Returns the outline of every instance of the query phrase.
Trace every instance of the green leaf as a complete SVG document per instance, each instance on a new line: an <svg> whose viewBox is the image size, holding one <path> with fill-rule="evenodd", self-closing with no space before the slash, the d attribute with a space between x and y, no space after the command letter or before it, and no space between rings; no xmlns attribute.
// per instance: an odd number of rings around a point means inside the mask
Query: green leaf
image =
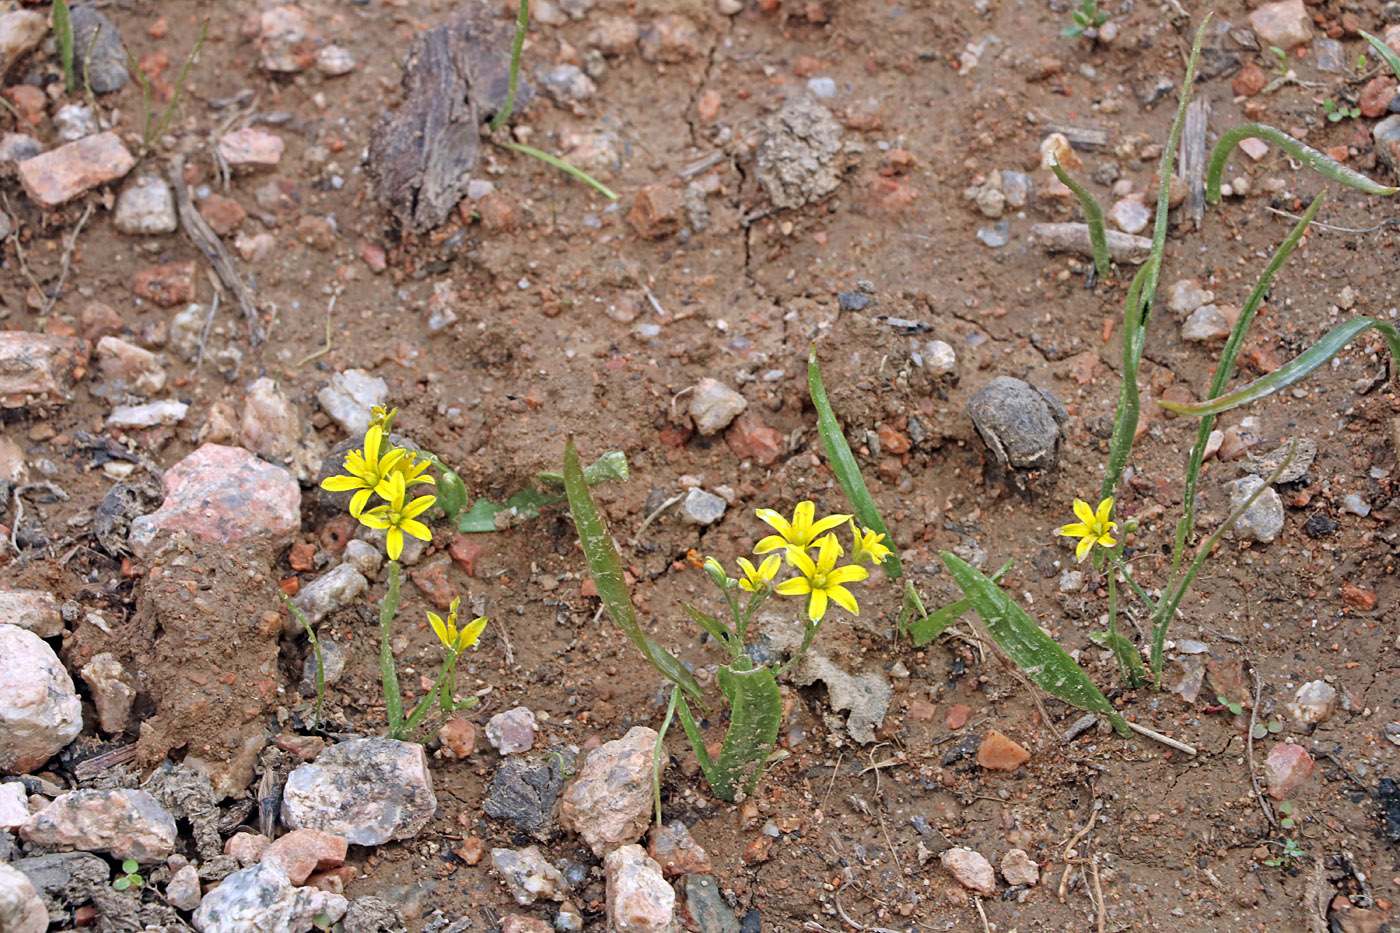
<svg viewBox="0 0 1400 933"><path fill-rule="evenodd" d="M604 605L616 623L636 646L649 663L698 702L702 700L702 690L692 674L672 655L653 641L640 627L623 574L621 562L605 523L589 491L573 440L569 438L566 444L564 474L569 505L592 578Z"/></svg>
<svg viewBox="0 0 1400 933"><path fill-rule="evenodd" d="M52 7L53 29L56 43L60 56L61 67L65 80L65 93L72 93L76 86L74 71L74 34L69 5L65 0L54 0Z"/></svg>
<svg viewBox="0 0 1400 933"><path fill-rule="evenodd" d="M774 748L781 721L781 696L773 672L767 667L754 668L748 658L742 656L731 665L719 669L717 681L729 704L731 720L716 768L717 781L712 784L716 797L732 803L741 787L746 794L752 794L756 788L768 756Z"/></svg>
<svg viewBox="0 0 1400 933"><path fill-rule="evenodd" d="M1080 26L1074 25L1061 28L1061 36L1068 38L1076 38L1083 35L1084 29Z"/></svg>
<svg viewBox="0 0 1400 933"><path fill-rule="evenodd" d="M1056 176L1077 198L1085 215L1096 271L1100 278L1108 278L1111 273L1103 210L1093 195L1075 181L1050 153L1047 158L1052 171Z"/></svg>
<svg viewBox="0 0 1400 933"><path fill-rule="evenodd" d="M603 482L610 481L627 482L631 476L625 454L621 451L607 451L594 462L584 467L584 477L590 487L596 486ZM547 487L560 491L564 490L564 478L562 474L549 472L542 472L535 475Z"/></svg>
<svg viewBox="0 0 1400 933"><path fill-rule="evenodd" d="M1113 652L1123 670L1127 672L1127 686L1132 689L1146 684L1149 678L1140 652L1130 639L1120 632L1094 632L1089 635L1090 639L1099 645L1107 648Z"/></svg>
<svg viewBox="0 0 1400 933"><path fill-rule="evenodd" d="M380 618L381 640L380 662L382 687L390 736L396 739L403 723L402 695L398 679L391 641L391 633L400 597L400 569L397 561L390 560L388 567L388 588L381 604Z"/></svg>
<svg viewBox="0 0 1400 933"><path fill-rule="evenodd" d="M1360 34L1366 39L1381 58L1397 77L1400 78L1400 58L1385 42L1361 29Z"/></svg>
<svg viewBox="0 0 1400 933"><path fill-rule="evenodd" d="M113 883L113 888L119 891L125 890L131 886L131 882L128 878L123 876L116 879Z"/></svg>
<svg viewBox="0 0 1400 933"><path fill-rule="evenodd" d="M910 629L911 642L916 647L921 647L935 639L972 608L972 600L966 596L933 612L914 622ZM994 583L999 582L1013 565L1014 561L1009 560L989 578Z"/></svg>
<svg viewBox="0 0 1400 933"><path fill-rule="evenodd" d="M695 609L687 604L683 604L683 608L690 618L698 624L728 651L732 654L737 650L741 650L741 646L736 646L734 633L723 623L714 617Z"/></svg>
<svg viewBox="0 0 1400 933"><path fill-rule="evenodd" d="M139 870L139 863L135 860L128 859L123 861L122 866L122 870L128 874L133 874Z"/></svg>
<svg viewBox="0 0 1400 933"><path fill-rule="evenodd" d="M443 470L436 484L437 505L441 507L450 520L455 520L466 506L467 498L467 491L465 485L458 474L450 470Z"/></svg>
<svg viewBox="0 0 1400 933"><path fill-rule="evenodd" d="M1268 734L1268 728L1262 723L1256 723L1252 730L1252 735L1254 739L1264 739Z"/></svg>
<svg viewBox="0 0 1400 933"><path fill-rule="evenodd" d="M989 578L952 553L943 551L941 558L986 625L991 635L1028 677L1049 694L1073 706L1106 716L1120 735L1128 735L1130 731L1122 716L1069 656L1003 591Z"/></svg>
<svg viewBox="0 0 1400 933"><path fill-rule="evenodd" d="M885 543L893 545L888 530L869 492L857 463L831 407L820 375L815 343L809 348L808 365L809 392L818 416L818 430L832 470L863 527L885 535ZM896 550L892 547L881 565L887 577L893 580L903 576L903 569Z"/></svg>
<svg viewBox="0 0 1400 933"><path fill-rule="evenodd" d="M471 508L460 513L458 520L458 531L465 533L485 533L498 531L497 516L507 512L514 521L522 521L538 517L542 509L568 501L564 497L526 488L510 496L504 504L497 504L485 498L478 498Z"/></svg>
<svg viewBox="0 0 1400 933"><path fill-rule="evenodd" d="M717 767L709 752L702 735L684 696L679 701L678 710L684 730L708 783L713 789L717 780Z"/></svg>
<svg viewBox="0 0 1400 933"><path fill-rule="evenodd" d="M1392 358L1400 361L1400 332L1388 322L1360 317L1335 327L1314 345L1277 370L1230 393L1201 402L1180 404L1166 399L1158 400L1163 408L1179 414L1195 417L1218 414L1264 398L1296 383L1325 364L1349 343L1367 330L1374 329L1379 331L1386 341Z"/></svg>
<svg viewBox="0 0 1400 933"><path fill-rule="evenodd" d="M1274 144L1302 163L1327 178L1369 194L1388 195L1400 192L1400 188L1381 185L1362 174L1346 167L1319 152L1304 145L1277 128L1261 124L1243 124L1229 131L1222 136L1213 153L1207 169L1206 198L1212 204L1219 202L1221 178L1228 159L1236 146L1246 138L1259 138Z"/></svg>

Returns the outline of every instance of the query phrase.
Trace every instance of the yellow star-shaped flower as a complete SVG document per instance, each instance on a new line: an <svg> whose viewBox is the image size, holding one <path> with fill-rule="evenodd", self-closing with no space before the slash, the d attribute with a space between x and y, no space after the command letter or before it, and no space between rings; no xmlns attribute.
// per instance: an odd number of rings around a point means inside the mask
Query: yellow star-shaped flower
<svg viewBox="0 0 1400 933"><path fill-rule="evenodd" d="M435 613L428 612L430 624L447 651L457 654L466 648L475 646L487 622L487 617L478 617L459 631L457 627L457 622L460 596L452 601L448 617L445 621Z"/></svg>
<svg viewBox="0 0 1400 933"><path fill-rule="evenodd" d="M373 425L366 431L363 448L349 452L343 464L349 475L330 476L322 482L321 487L331 492L354 491L349 509L352 516L359 517L372 493L377 492L386 498L386 480L406 454L405 450L389 446L381 457L380 450L383 439L383 429L378 425Z"/></svg>
<svg viewBox="0 0 1400 933"><path fill-rule="evenodd" d="M1082 561L1095 545L1108 549L1116 546L1116 541L1112 536L1118 529L1117 523L1109 520L1115 503L1112 497L1103 500L1095 511L1084 500L1074 499L1073 509L1080 522L1068 524L1057 529L1055 533L1062 536L1082 538L1076 547L1076 559Z"/></svg>
<svg viewBox="0 0 1400 933"><path fill-rule="evenodd" d="M405 503L406 490L403 476L395 471L386 479L387 489L380 493L386 499L386 503L364 512L358 516L359 520L369 527L386 531L386 550L391 560L398 560L402 553L405 532L427 542L433 536L427 526L415 519L434 504L435 496L421 496Z"/></svg>
<svg viewBox="0 0 1400 933"><path fill-rule="evenodd" d="M852 519L851 526L854 542L851 558L854 563L862 563L868 561L874 564L879 564L891 553L891 549L881 543L887 535L877 533L867 527L858 529Z"/></svg>
<svg viewBox="0 0 1400 933"><path fill-rule="evenodd" d="M803 551L788 550L788 558L801 575L779 584L775 592L784 595L809 595L808 610L810 621L819 622L826 613L830 600L858 616L859 608L856 599L842 584L864 580L870 575L865 568L853 565L835 567L842 551L834 535L827 535L818 542L818 555L815 562Z"/></svg>
<svg viewBox="0 0 1400 933"><path fill-rule="evenodd" d="M791 524L773 509L757 509L755 515L779 533L762 538L755 546L755 553L762 555L785 548L791 561L792 555L805 552L824 533L851 519L851 515L832 515L815 522L815 506L810 500L796 504ZM837 555L841 553L838 545Z"/></svg>
<svg viewBox="0 0 1400 933"><path fill-rule="evenodd" d="M771 584L782 562L778 554L772 554L763 561L757 569L747 558L740 557L737 562L744 576L739 582L740 588L753 593L759 592Z"/></svg>

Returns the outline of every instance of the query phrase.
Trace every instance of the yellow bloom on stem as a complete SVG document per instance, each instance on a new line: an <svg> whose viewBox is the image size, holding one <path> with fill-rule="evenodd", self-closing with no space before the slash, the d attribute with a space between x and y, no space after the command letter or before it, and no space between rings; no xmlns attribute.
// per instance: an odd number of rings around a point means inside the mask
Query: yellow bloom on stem
<svg viewBox="0 0 1400 933"><path fill-rule="evenodd" d="M818 542L818 555L815 562L803 551L789 550L788 557L801 575L778 584L776 592L783 595L809 595L808 612L812 622L820 621L826 613L829 601L833 601L853 614L859 615L859 608L855 598L842 584L861 581L870 575L865 568L854 565L834 567L842 552L834 535L827 535Z"/></svg>
<svg viewBox="0 0 1400 933"><path fill-rule="evenodd" d="M753 593L757 593L771 584L780 566L781 561L779 555L773 554L766 558L757 569L748 559L742 557L738 558L738 564L745 577L739 581L740 588Z"/></svg>
<svg viewBox="0 0 1400 933"><path fill-rule="evenodd" d="M387 502L357 516L361 522L369 527L386 531L386 549L391 560L398 560L403 551L403 537L405 533L425 541L431 540L432 534L427 526L415 519L434 504L435 496L421 496L405 503L406 490L402 475L394 471L386 480L387 489L381 493Z"/></svg>
<svg viewBox="0 0 1400 933"><path fill-rule="evenodd" d="M1095 511L1084 500L1074 499L1073 509L1080 522L1066 525L1056 529L1056 535L1082 538L1076 547L1076 559L1082 561L1095 545L1105 548L1113 548L1117 542L1112 536L1118 529L1117 523L1109 520L1113 509L1114 501L1111 497L1103 500Z"/></svg>
<svg viewBox="0 0 1400 933"><path fill-rule="evenodd" d="M858 529L852 519L851 526L854 541L851 560L855 563L861 563L867 560L875 564L879 564L891 553L891 549L881 543L887 535L877 533L868 528Z"/></svg>
<svg viewBox="0 0 1400 933"><path fill-rule="evenodd" d="M802 501L795 506L793 518L791 524L773 509L757 509L755 515L779 533L762 538L755 546L755 553L764 554L786 548L790 559L796 554L805 554L820 535L851 519L851 515L833 515L814 522L815 506L811 501ZM838 545L837 555L841 553Z"/></svg>
<svg viewBox="0 0 1400 933"><path fill-rule="evenodd" d="M417 461L417 451L405 451L405 456L400 459L394 468L395 472L403 476L406 488L419 484L437 485L435 479L430 476L422 475L432 464L428 460Z"/></svg>
<svg viewBox="0 0 1400 933"><path fill-rule="evenodd" d="M397 408L388 408L378 405L372 407L370 425L379 425L386 434L392 433L392 424L397 412Z"/></svg>
<svg viewBox="0 0 1400 933"><path fill-rule="evenodd" d="M406 454L404 450L390 446L380 455L383 432L381 426L373 425L366 432L363 449L349 452L344 462L348 475L330 476L322 482L321 487L331 492L356 491L352 497L349 510L352 516L359 517L372 493L376 492L388 499L386 480Z"/></svg>
<svg viewBox="0 0 1400 933"><path fill-rule="evenodd" d="M444 620L435 613L429 612L428 615L431 626L446 649L454 653L459 653L466 648L475 646L487 622L487 617L478 617L459 631L457 627L457 621L460 596L452 601L448 619Z"/></svg>

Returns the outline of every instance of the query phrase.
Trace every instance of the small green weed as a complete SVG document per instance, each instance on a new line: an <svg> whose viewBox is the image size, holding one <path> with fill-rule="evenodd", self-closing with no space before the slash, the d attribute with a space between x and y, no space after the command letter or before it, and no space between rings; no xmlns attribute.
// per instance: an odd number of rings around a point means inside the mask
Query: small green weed
<svg viewBox="0 0 1400 933"><path fill-rule="evenodd" d="M132 53L124 48L130 66L135 75L143 96L144 121L140 154L144 156L150 149L152 143L168 129L190 70L194 63L207 36L209 23L206 19L190 53L185 60L174 85L171 98L158 121L152 103L152 91L149 79Z"/></svg>
<svg viewBox="0 0 1400 933"><path fill-rule="evenodd" d="M1107 22L1110 16L1106 13L1098 10L1097 0L1081 0L1079 7L1072 12L1073 24L1062 28L1061 35L1067 38L1075 38L1086 35L1092 38L1096 30Z"/></svg>
<svg viewBox="0 0 1400 933"><path fill-rule="evenodd" d="M1291 801L1284 801L1278 804L1277 809L1282 816L1279 824L1285 829L1295 829L1294 806Z"/></svg>
<svg viewBox="0 0 1400 933"><path fill-rule="evenodd" d="M1343 104L1339 105L1330 99L1323 103L1323 111L1328 121L1334 123L1346 119L1355 119L1361 116L1359 106Z"/></svg>
<svg viewBox="0 0 1400 933"><path fill-rule="evenodd" d="M1279 855L1264 860L1262 864L1269 867L1284 869L1289 869L1306 857L1306 853L1296 839L1288 838L1281 843L1273 842L1268 844L1280 846L1281 850Z"/></svg>
<svg viewBox="0 0 1400 933"><path fill-rule="evenodd" d="M139 888L143 886L144 882L143 876L139 872L140 865L134 860L124 860L121 866L122 873L111 883L114 890L123 891L134 888Z"/></svg>
<svg viewBox="0 0 1400 933"><path fill-rule="evenodd" d="M1217 695L1217 701L1219 705L1227 709L1233 715L1239 716L1243 714L1243 707L1241 703L1229 700L1224 695Z"/></svg>
<svg viewBox="0 0 1400 933"><path fill-rule="evenodd" d="M74 67L74 33L69 5L66 0L54 0L52 10L53 28L55 40L65 81L65 93L72 93L76 86Z"/></svg>
<svg viewBox="0 0 1400 933"><path fill-rule="evenodd" d="M1281 732L1283 728L1283 724L1280 720L1272 719L1266 723L1262 722L1256 722L1251 733L1255 740L1262 739L1272 734L1277 734Z"/></svg>
<svg viewBox="0 0 1400 933"><path fill-rule="evenodd" d="M1277 70L1279 78L1286 77L1289 69L1287 52L1279 47L1270 45L1268 48L1269 52L1274 56L1277 62Z"/></svg>

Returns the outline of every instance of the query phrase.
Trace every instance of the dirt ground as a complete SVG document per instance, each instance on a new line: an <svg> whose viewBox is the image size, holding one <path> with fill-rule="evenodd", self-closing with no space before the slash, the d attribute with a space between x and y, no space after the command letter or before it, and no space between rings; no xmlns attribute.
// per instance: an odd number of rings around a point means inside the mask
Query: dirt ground
<svg viewBox="0 0 1400 933"><path fill-rule="evenodd" d="M1039 140L1054 127L1080 130L1081 176L1107 205L1115 178L1150 191L1177 91L1144 108L1144 90L1163 78L1178 86L1201 6L1111 3L1119 34L1110 45L1060 37L1069 6L1008 0L765 0L724 16L712 0L581 0L530 31L525 74L572 61L595 73L596 93L565 104L542 92L514 120L520 139L585 164L622 197L616 204L532 158L483 143L479 173L495 190L424 235L401 235L372 192L362 163L376 119L397 103L401 61L414 34L447 18L449 2L303 2L321 32L359 62L349 76L269 76L240 26L257 4L173 1L105 6L135 57L168 53L167 83L207 16L210 31L167 136L146 163L183 151L195 177L249 209L244 231L272 233L276 249L238 267L253 280L270 339L254 347L226 295L200 367L166 353L173 394L192 406L181 426L114 435L167 468L191 451L217 403L241 412L249 383L268 375L299 405L320 454L345 437L314 400L333 371L361 367L388 381L400 428L458 466L473 495L503 498L541 469L558 469L570 431L586 455L625 450L633 479L599 489L646 627L681 658L703 668L721 658L679 612L680 601L715 604L695 555L733 561L767 531L751 511L814 498L823 513L845 507L821 452L805 384L805 352L815 339L834 403L917 586L931 606L955 597L936 553L948 548L991 569L1017 559L1004 584L1128 715L1197 747L1197 756L1097 731L1060 741L1080 712L1045 699L977 643L967 623L919 651L892 639L899 592L874 580L859 589L863 615L829 620L816 648L852 672L883 671L895 696L874 745L853 742L820 686L785 686L784 757L743 807L716 804L700 778L673 767L664 784L666 816L690 823L747 929L1048 930L1382 930L1400 901L1400 850L1384 824L1377 782L1400 774L1395 574L1396 400L1379 340L1363 337L1299 389L1256 405L1265 452L1294 437L1316 440L1320 453L1303 480L1283 487L1286 527L1271 545L1226 540L1195 585L1170 636L1205 643L1210 681L1191 704L1172 692L1191 656L1172 651L1164 691L1124 691L1110 656L1088 640L1107 604L1092 571L1084 588L1060 586L1073 554L1051 531L1097 489L1119 385L1118 321L1131 266L1093 282L1089 263L1028 242L1030 224L1079 217L1037 168ZM472 575L449 561L446 582L493 622L462 678L485 698L476 721L523 703L542 720L539 748L611 739L662 716L660 681L586 594L584 564L570 522L558 512L480 537ZM297 729L310 707L298 690L307 642L264 630L229 650L193 637L156 649L166 611L139 561L124 567L85 536L84 524L112 483L74 436L100 432L113 401L82 389L64 409L9 412L1 429L69 500L25 503L31 545L3 566L6 583L41 587L121 622L122 648L149 684L237 671L236 700L254 696L253 718L207 735L178 734L174 758ZM489 927L516 907L488 869L459 855L468 836L493 846L528 842L480 808L499 758L489 747L465 761L434 760L440 815L414 843L353 850L350 895L390 893L416 907L415 930L438 911ZM1242 379L1286 361L1345 316L1395 316L1394 228L1362 233L1316 228L1274 284L1242 359ZM1318 72L1310 46L1290 61L1302 83L1238 99L1230 85L1242 65L1276 69L1271 53L1245 47L1250 8L1231 0L1215 8L1198 96L1211 102L1210 140L1251 113L1382 180L1366 118L1327 121L1320 102L1353 99L1376 71ZM4 328L73 328L94 298L118 311L128 337L158 350L172 314L133 296L134 270L184 259L199 261L198 301L213 300L202 257L183 235L127 237L100 205L82 229L57 306L40 319L13 239L4 248ZM1273 148L1258 162L1237 151L1225 177L1248 176L1254 194L1207 207L1200 230L1174 212L1163 284L1194 277L1237 307L1291 220L1323 184ZM996 375L1024 377L1056 391L1070 412L1058 470L1023 490L993 464L962 406ZM755 153L764 119L823 77L842 136L836 190L801 208L778 209L758 181ZM1162 585L1194 426L1149 404L1118 514L1142 519L1130 556L1139 581ZM347 650L347 674L327 693L332 732L381 731L374 622L384 580L320 627ZM723 438L692 435L683 391L708 375L737 388L782 441L776 463L763 467ZM52 287L84 203L45 213L11 180L0 182L33 279ZM288 144L277 169L220 183L209 148L234 111L209 106L245 91L240 118L275 129ZM1163 307L1151 330L1141 382L1155 396L1175 386L1203 393L1219 346L1187 342ZM1019 846L1041 865L1041 885L974 902L935 857L956 844L992 858ZM1270 747L1288 739L1315 755L1317 770L1293 800L1296 829L1271 827L1250 785ZM1031 172L1042 195L1007 214L1010 242L993 250L976 238L986 220L963 191L997 170ZM632 543L647 512L695 481L732 488L733 503L719 524L701 529L665 512ZM657 52L598 55L590 33L608 16L671 36L667 13L695 25ZM1382 32L1381 4L1328 1L1308 7L1320 36L1333 28L1352 63L1367 45L1340 24ZM424 589L405 584L400 667L438 663ZM1027 746L1030 763L1007 775L951 751L992 727ZM1393 204L1334 187L1319 219L1354 231L1383 224ZM1282 705L1314 678L1334 684L1342 709L1315 728L1289 722ZM276 606L270 580L244 602L195 606L210 631L242 629ZM1202 528L1222 519L1237 465L1210 460L1203 478ZM177 726L180 690L144 690L131 731L98 748L136 743L143 715ZM657 231L628 219L640 192L660 185L677 204ZM323 550L336 530L306 485L301 539ZM99 103L139 136L140 90L133 84ZM934 376L914 358L934 338L956 349L956 374ZM544 847L551 857L598 864L578 838L556 829ZM575 897L592 928L603 929L601 869ZM1286 725L1247 749L1249 704ZM1291 836L1306 854L1295 865L1265 865ZM42 52L8 82L57 73ZM1364 518L1342 507L1352 493L1371 506ZM972 709L961 730L946 723L956 705ZM667 742L678 765L686 750L678 729ZM453 532L440 524L433 549L446 552ZM93 633L64 640L70 661ZM1215 701L1218 694L1246 704L1239 717ZM299 575L279 553L274 578ZM225 378L228 345L243 356ZM456 320L429 327L445 306Z"/></svg>

